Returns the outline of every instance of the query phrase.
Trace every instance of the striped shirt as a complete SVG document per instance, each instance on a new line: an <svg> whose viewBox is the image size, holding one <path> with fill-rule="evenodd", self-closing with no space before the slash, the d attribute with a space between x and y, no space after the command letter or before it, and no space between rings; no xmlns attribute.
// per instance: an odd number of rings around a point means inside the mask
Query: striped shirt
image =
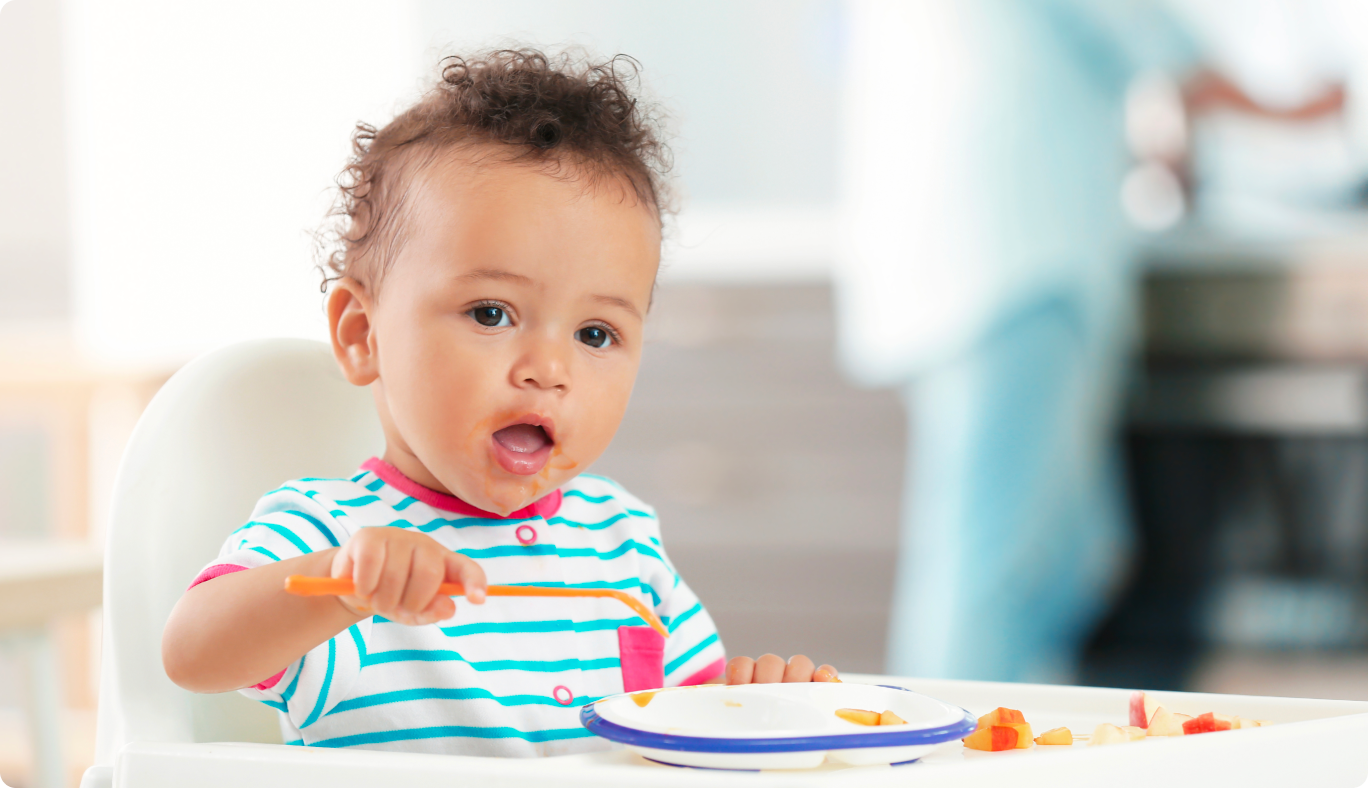
<svg viewBox="0 0 1368 788"><path fill-rule="evenodd" d="M490 584L621 589L653 608L672 635L665 640L622 602L609 598L541 598L495 597L476 607L460 599L453 619L415 628L372 615L312 650L275 677L241 692L278 710L288 744L496 756L544 756L608 749L609 743L593 736L578 723L578 707L618 692L700 683L721 675L725 656L713 621L665 556L654 511L607 478L584 474L523 510L502 518L414 483L386 462L372 458L350 479L299 479L268 493L258 502L250 521L234 532L196 582L343 544L358 528L387 526L419 531L482 565Z"/></svg>

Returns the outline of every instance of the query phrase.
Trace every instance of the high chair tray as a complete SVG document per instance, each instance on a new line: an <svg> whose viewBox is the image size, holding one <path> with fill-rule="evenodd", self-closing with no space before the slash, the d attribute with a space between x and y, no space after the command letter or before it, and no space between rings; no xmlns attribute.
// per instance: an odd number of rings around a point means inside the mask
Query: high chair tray
<svg viewBox="0 0 1368 788"><path fill-rule="evenodd" d="M553 758L523 760L336 750L250 744L132 743L120 752L112 769L91 769L82 788L236 788L247 785L257 788L372 788L379 785L403 785L407 788L590 786L744 786L758 788L816 786L954 788L1063 788L1069 786L1162 786L1172 784L1216 786L1316 786L1356 788L1368 779L1368 703L1358 702L1165 692L1152 694L1170 710L1192 714L1211 711L1274 721L1275 726L1103 746L1044 747L995 753L966 750L957 739L940 745L915 763L892 766L845 766L828 762L814 769L750 772L689 769L656 764L626 750ZM933 680L847 675L846 683L901 686L979 715L1001 705L1021 710L1037 733L1063 725L1078 733L1090 733L1099 722L1127 723L1128 690Z"/></svg>

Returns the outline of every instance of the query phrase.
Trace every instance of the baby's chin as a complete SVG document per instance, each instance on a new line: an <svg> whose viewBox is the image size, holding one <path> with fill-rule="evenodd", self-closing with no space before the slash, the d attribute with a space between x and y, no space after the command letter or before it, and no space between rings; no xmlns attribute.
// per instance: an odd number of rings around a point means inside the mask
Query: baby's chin
<svg viewBox="0 0 1368 788"><path fill-rule="evenodd" d="M466 486L473 488L469 490L452 488L456 496L476 507L503 516L527 507L559 487L566 480L549 478L549 474L538 474L534 476L507 478L513 475L496 470Z"/></svg>

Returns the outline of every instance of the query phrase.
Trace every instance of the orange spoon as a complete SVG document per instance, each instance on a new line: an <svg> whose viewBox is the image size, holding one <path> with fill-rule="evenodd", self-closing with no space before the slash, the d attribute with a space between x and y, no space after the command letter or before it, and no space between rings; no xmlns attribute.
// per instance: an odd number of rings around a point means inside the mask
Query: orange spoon
<svg viewBox="0 0 1368 788"><path fill-rule="evenodd" d="M639 600L619 590L613 589L585 589L560 587L491 585L486 588L486 596L531 597L580 597L613 598L628 606L665 638L669 638L669 632L657 616ZM292 575L285 579L285 589L288 593L304 596L333 595L349 595L354 593L354 586L351 579ZM464 596L464 589L460 584L444 583L440 586L440 593L449 596Z"/></svg>

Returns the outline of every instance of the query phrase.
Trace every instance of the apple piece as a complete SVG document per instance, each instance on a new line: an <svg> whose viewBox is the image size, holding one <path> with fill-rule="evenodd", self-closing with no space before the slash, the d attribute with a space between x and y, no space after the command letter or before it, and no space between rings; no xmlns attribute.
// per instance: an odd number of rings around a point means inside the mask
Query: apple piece
<svg viewBox="0 0 1368 788"><path fill-rule="evenodd" d="M1213 713L1209 712L1182 723L1185 735L1231 730L1231 723L1228 717L1218 718Z"/></svg>
<svg viewBox="0 0 1368 788"><path fill-rule="evenodd" d="M1020 711L1003 707L999 707L977 719L979 729L995 725L1000 725L1012 723L1025 723L1024 715Z"/></svg>
<svg viewBox="0 0 1368 788"><path fill-rule="evenodd" d="M1033 740L1033 735L1031 727L1028 723L1023 722L1019 723L1005 723L1005 727L1010 727L1016 730L1018 734L1016 749L1026 749L1032 746Z"/></svg>
<svg viewBox="0 0 1368 788"><path fill-rule="evenodd" d="M971 734L963 740L964 745L971 749L986 751L1001 751L1015 749L1018 744L1018 730L1012 727L999 725L993 725L980 729Z"/></svg>
<svg viewBox="0 0 1368 788"><path fill-rule="evenodd" d="M905 720L894 713L890 710L886 710L880 715L879 726L894 725L900 725L907 724Z"/></svg>
<svg viewBox="0 0 1368 788"><path fill-rule="evenodd" d="M1037 745L1064 745L1068 746L1073 744L1073 737L1071 731L1066 727L1059 727L1048 731L1037 737L1034 740Z"/></svg>
<svg viewBox="0 0 1368 788"><path fill-rule="evenodd" d="M876 726L880 724L880 719L881 715L877 712L867 710L848 708L842 708L835 711L836 716L851 723L868 726Z"/></svg>
<svg viewBox="0 0 1368 788"><path fill-rule="evenodd" d="M1139 726L1122 726L1122 728L1128 735L1132 741L1142 740L1146 737L1147 729Z"/></svg>
<svg viewBox="0 0 1368 788"><path fill-rule="evenodd" d="M1240 718L1236 715L1213 714L1213 718L1217 724L1217 730L1230 729L1235 729L1239 727L1239 722ZM1220 724L1224 722L1229 727L1222 728Z"/></svg>
<svg viewBox="0 0 1368 788"><path fill-rule="evenodd" d="M1096 727L1089 742L1089 746L1096 746L1125 743L1133 740L1130 733L1121 727L1108 723L1102 723Z"/></svg>
<svg viewBox="0 0 1368 788"><path fill-rule="evenodd" d="M1270 726L1274 724L1271 720L1254 720L1255 724L1259 727L1263 727Z"/></svg>
<svg viewBox="0 0 1368 788"><path fill-rule="evenodd" d="M1142 691L1134 691L1131 696L1129 706L1129 725L1138 727L1146 728L1160 705L1158 701L1147 693Z"/></svg>
<svg viewBox="0 0 1368 788"><path fill-rule="evenodd" d="M1150 720L1147 730L1147 736L1180 736L1184 735L1182 723L1185 719L1191 719L1185 715L1178 715L1170 712L1165 708L1161 706L1156 711Z"/></svg>

